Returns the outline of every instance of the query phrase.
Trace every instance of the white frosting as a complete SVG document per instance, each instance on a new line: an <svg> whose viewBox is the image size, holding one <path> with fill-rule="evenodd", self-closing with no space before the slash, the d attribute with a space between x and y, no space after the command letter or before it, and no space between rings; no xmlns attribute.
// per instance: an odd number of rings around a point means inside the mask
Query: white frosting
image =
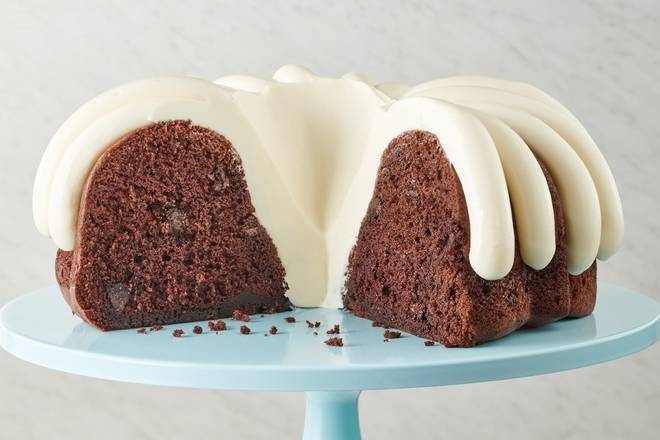
<svg viewBox="0 0 660 440"><path fill-rule="evenodd" d="M410 86L406 84L397 82L389 82L385 83L382 83L375 85L377 89L393 99L400 99L411 90Z"/></svg>
<svg viewBox="0 0 660 440"><path fill-rule="evenodd" d="M343 79L347 79L362 82L371 86L375 86L376 82L369 78L365 75L361 73L357 72L350 72L345 74L340 78Z"/></svg>
<svg viewBox="0 0 660 440"><path fill-rule="evenodd" d="M296 83L314 80L318 78L312 71L303 66L291 64L283 66L274 73L273 78L275 81L283 83Z"/></svg>
<svg viewBox="0 0 660 440"><path fill-rule="evenodd" d="M35 181L33 205L36 226L65 251L74 248L78 208L84 183L99 156L121 136L155 121L186 119L226 136L240 155L257 217L271 235L285 268L290 300L298 306L340 307L347 260L373 192L382 153L392 139L406 130L425 130L436 135L462 183L470 220L470 265L484 279L500 279L512 268L515 246L512 215L516 222L521 254L526 264L538 270L546 266L555 252L553 208L547 184L534 153L546 163L558 187L566 221L570 273L580 273L592 263L597 254L602 259L612 254L621 243L623 224L620 202L612 176L598 149L576 118L556 101L532 86L484 77L455 77L411 87L401 83L377 84L355 72L338 79L320 78L304 67L291 65L278 69L272 81L246 76L225 76L214 83L190 78L159 78L126 84L103 94L84 105L61 126L44 153Z"/></svg>
<svg viewBox="0 0 660 440"><path fill-rule="evenodd" d="M521 255L525 263L536 270L544 268L554 256L556 244L554 229L554 214L552 200L545 176L538 162L521 137L512 129L501 120L479 112L474 112L488 130L496 146L503 167L516 225Z"/></svg>
<svg viewBox="0 0 660 440"><path fill-rule="evenodd" d="M587 168L571 148L561 137L542 121L526 113L490 104L472 104L475 108L495 115L515 130L548 167L557 187L562 205L566 227L568 269L571 274L579 274L591 265L596 257L601 236L601 215L597 192Z"/></svg>
<svg viewBox="0 0 660 440"><path fill-rule="evenodd" d="M261 92L267 88L268 86L272 84L271 82L261 78L242 75L231 75L222 77L213 82L215 83L229 88L253 92Z"/></svg>
<svg viewBox="0 0 660 440"><path fill-rule="evenodd" d="M423 96L446 100L474 107L477 103L491 104L504 108L521 111L542 121L572 148L586 167L597 192L600 205L601 219L602 224L598 247L598 258L606 259L617 251L623 241L623 214L618 192L614 178L602 154L583 126L560 104L548 96L530 86L511 85L501 86L502 80L480 80L476 78L473 82L487 85L488 86L460 85L449 85L438 87L427 87L417 91L412 90L404 96ZM457 78L453 82L459 83Z"/></svg>

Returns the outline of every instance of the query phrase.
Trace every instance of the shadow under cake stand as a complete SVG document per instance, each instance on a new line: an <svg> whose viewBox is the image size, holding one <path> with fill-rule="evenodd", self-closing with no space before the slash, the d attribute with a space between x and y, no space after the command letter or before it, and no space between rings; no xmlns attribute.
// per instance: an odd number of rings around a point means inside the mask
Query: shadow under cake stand
<svg viewBox="0 0 660 440"><path fill-rule="evenodd" d="M424 340L404 333L401 338L384 342L382 328L372 327L371 322L339 310L315 308L264 316L256 315L247 323L226 319L229 329L221 333L209 332L205 322L199 323L205 330L200 336L191 332L195 323L170 325L161 330L138 334L135 329L103 333L93 328L72 315L56 286L34 291L13 300L0 310L0 345L8 352L31 363L70 373L105 379L146 384L214 389L305 391L306 395L304 440L359 439L358 397L361 390L425 387L499 380L554 372L587 366L632 354L652 345L659 334L660 305L650 298L623 288L601 283L595 312L587 318L562 321L536 329L521 330L504 338L469 349L424 346ZM333 336L325 332L335 324L340 324L344 347L328 347L323 341ZM176 339L172 334L174 328L184 329L184 336ZM245 324L252 330L249 335L240 334L239 327ZM320 322L319 328L309 328L305 321ZM274 324L278 334L265 336ZM296 317L296 323L285 323L286 316Z"/></svg>

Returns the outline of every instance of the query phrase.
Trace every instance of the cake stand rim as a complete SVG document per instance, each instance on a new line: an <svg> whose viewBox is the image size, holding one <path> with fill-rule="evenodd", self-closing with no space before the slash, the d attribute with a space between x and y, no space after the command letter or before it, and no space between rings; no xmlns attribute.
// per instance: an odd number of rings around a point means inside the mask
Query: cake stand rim
<svg viewBox="0 0 660 440"><path fill-rule="evenodd" d="M10 353L26 361L49 368L74 374L108 380L180 387L222 389L290 391L356 390L425 387L509 379L569 370L612 360L629 355L649 347L657 341L660 321L660 307L654 299L640 293L608 283L599 282L599 290L621 290L620 294L632 294L645 299L655 310L655 316L636 327L597 339L564 345L558 345L551 350L532 350L512 352L506 355L475 360L468 363L460 360L400 365L349 364L348 368L333 366L319 367L283 365L217 364L192 364L181 361L171 361L113 355L57 346L33 339L19 331L6 328L4 316L12 305L29 295L44 294L55 286L35 290L12 300L0 309L0 346Z"/></svg>

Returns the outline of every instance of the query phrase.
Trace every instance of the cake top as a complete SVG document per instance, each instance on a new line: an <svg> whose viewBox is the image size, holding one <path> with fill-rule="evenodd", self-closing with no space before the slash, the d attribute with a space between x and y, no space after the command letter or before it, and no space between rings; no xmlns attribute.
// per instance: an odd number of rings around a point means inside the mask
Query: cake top
<svg viewBox="0 0 660 440"><path fill-rule="evenodd" d="M52 237L58 247L70 251L75 245L78 210L85 180L99 156L113 143L131 131L157 121L184 119L223 134L240 154L257 216L271 235L285 266L294 305L339 305L346 263L372 194L381 153L392 138L407 130L424 130L436 135L462 183L470 220L470 262L475 271L484 279L500 279L512 268L515 250L514 217L522 259L532 268L542 269L555 253L554 214L547 183L535 155L547 165L558 188L566 222L569 272L579 274L591 265L596 257L607 258L619 248L623 235L623 216L616 185L607 163L586 130L571 113L551 97L530 85L486 77L452 77L410 86L400 83L375 83L355 72L338 79L319 77L303 67L290 65L280 68L270 80L246 76L225 76L213 82L193 78L167 77L131 82L106 92L81 107L57 131L44 154L34 183L33 214L39 231Z"/></svg>

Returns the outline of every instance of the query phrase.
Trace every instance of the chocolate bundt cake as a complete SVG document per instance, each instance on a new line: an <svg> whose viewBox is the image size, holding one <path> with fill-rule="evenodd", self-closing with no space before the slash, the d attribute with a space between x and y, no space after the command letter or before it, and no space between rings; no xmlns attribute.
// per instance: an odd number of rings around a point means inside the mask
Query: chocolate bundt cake
<svg viewBox="0 0 660 440"><path fill-rule="evenodd" d="M470 269L468 217L461 185L451 165L443 156L437 137L427 132L415 131L401 134L389 144L383 155L372 199L349 260L345 305L358 315L449 346L469 346L505 335L524 325L539 326L567 317L577 317L589 314L594 309L596 266L574 277L567 272L564 222L557 190L548 171L542 166L549 187L555 214L556 251L550 263L541 270L533 269L523 263L517 249L512 269L504 278L489 281L478 276ZM589 307L583 308L579 301L589 302ZM581 280L571 284L569 277Z"/></svg>
<svg viewBox="0 0 660 440"><path fill-rule="evenodd" d="M590 315L596 300L596 257L604 259L616 252L623 238L623 216L615 181L600 151L577 119L557 101L530 85L483 77L452 77L411 87L398 83L375 84L355 73L339 79L321 78L298 66L284 66L271 81L243 76L222 77L214 83L191 78L165 77L126 84L101 95L81 107L58 130L44 154L35 181L33 205L36 227L57 244L56 275L65 299L78 316L100 329L108 330L228 317L237 309L247 313L281 312L289 307L344 307L358 315L451 346L470 346L497 338L525 326L540 326L567 317Z"/></svg>

